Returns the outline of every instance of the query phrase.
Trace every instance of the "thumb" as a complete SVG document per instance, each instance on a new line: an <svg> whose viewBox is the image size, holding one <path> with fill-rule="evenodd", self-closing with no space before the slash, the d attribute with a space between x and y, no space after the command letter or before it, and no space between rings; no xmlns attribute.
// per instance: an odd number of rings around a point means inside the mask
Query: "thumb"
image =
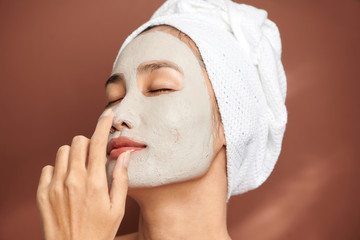
<svg viewBox="0 0 360 240"><path fill-rule="evenodd" d="M129 179L128 177L127 168L130 156L130 151L126 151L119 156L115 164L113 171L112 178L112 182L110 192L110 197L111 205L114 211L117 212L124 213L125 209L125 205L128 188Z"/></svg>

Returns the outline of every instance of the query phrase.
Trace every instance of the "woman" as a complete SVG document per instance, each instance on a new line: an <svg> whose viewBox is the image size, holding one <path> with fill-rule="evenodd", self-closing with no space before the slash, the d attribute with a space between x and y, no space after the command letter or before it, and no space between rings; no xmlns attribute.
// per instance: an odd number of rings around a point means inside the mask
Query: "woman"
<svg viewBox="0 0 360 240"><path fill-rule="evenodd" d="M272 170L279 154L286 121L285 97L286 83L280 59L280 41L276 26L266 18L265 11L227 1L167 1L154 15L151 20L139 28L125 41L114 63L112 74L106 84L107 109L100 119L91 140L81 136L74 137L72 145L59 148L54 167L48 166L43 169L38 190L38 200L45 239L113 239L124 214L126 194L136 200L140 206L139 231L117 239L230 239L226 226L226 204L231 195L238 194L258 187L268 176Z"/></svg>

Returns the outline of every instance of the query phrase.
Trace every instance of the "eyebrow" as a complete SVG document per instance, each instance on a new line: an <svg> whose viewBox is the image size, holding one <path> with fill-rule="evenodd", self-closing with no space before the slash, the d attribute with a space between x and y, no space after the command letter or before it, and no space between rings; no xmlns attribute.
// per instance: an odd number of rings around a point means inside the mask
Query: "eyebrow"
<svg viewBox="0 0 360 240"><path fill-rule="evenodd" d="M145 72L150 73L158 69L163 68L170 68L175 70L182 74L183 74L183 72L180 67L176 64L172 62L168 61L155 61L157 62L150 63L140 64L137 70L138 73L143 73ZM105 84L105 87L107 87L107 85L121 81L125 81L124 76L121 72L120 74L116 73L116 74L111 75Z"/></svg>
<svg viewBox="0 0 360 240"><path fill-rule="evenodd" d="M121 74L116 73L116 74L111 75L107 81L106 80L105 87L108 87L106 86L112 83L121 82L119 81L124 81L124 76L125 75Z"/></svg>
<svg viewBox="0 0 360 240"><path fill-rule="evenodd" d="M172 62L168 61L155 61L157 62L147 63L141 64L137 69L139 73L147 72L151 72L161 68L171 68L179 72L179 73L183 74L183 72L180 67L176 64Z"/></svg>

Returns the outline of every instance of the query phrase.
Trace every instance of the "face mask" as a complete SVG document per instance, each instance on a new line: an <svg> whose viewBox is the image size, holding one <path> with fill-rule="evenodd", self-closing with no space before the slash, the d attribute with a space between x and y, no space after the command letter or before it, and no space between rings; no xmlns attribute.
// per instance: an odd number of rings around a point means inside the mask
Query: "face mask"
<svg viewBox="0 0 360 240"><path fill-rule="evenodd" d="M128 167L129 187L156 186L192 179L205 173L209 167L213 156L213 124L211 108L211 101L201 67L197 59L189 47L176 37L168 33L156 31L142 34L130 42L122 52L113 69L113 74L121 74L124 80L125 92L121 101L114 103L111 107L115 115L114 123L125 123L129 126L110 134L109 140L123 136L147 145L143 150L131 153L130 161ZM159 62L175 63L183 74L172 72L173 76L177 75L182 83L182 89L166 93L161 93L155 96L145 95L142 82L154 78L160 77L164 79L173 77L169 70L165 75L155 73L165 69L161 68L155 70L151 73L138 73L139 68L149 63L156 63ZM115 160L108 157L107 174L111 178ZM116 87L117 82L108 87Z"/></svg>

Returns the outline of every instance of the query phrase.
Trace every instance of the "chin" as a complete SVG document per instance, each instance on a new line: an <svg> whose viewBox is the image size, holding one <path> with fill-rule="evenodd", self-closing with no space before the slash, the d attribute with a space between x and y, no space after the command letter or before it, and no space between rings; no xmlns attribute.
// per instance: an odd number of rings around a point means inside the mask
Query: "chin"
<svg viewBox="0 0 360 240"><path fill-rule="evenodd" d="M195 181L205 176L209 169L211 164L212 157L207 155L208 159L196 165L192 164L195 161L190 161L182 166L173 167L177 163L182 162L180 158L175 161L169 161L167 165L159 161L155 161L156 157L149 158L149 153L145 151L142 153L138 153L131 156L130 162L128 167L129 185L129 189L136 189L155 188L164 186L168 186ZM116 160L108 160L106 167L108 183L111 187L112 176L114 165L115 167ZM202 158L198 155L196 159Z"/></svg>

